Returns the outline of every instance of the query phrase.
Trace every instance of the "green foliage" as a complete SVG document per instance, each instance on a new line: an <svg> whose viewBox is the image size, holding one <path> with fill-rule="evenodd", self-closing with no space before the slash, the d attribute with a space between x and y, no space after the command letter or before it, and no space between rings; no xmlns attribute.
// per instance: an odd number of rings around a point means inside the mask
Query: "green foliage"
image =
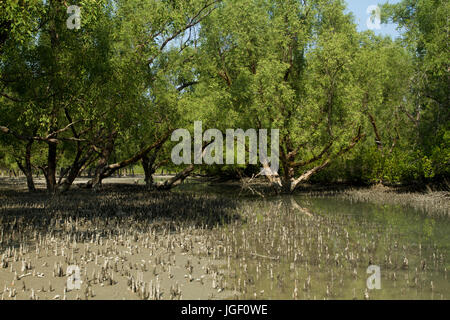
<svg viewBox="0 0 450 320"><path fill-rule="evenodd" d="M403 35L399 40L376 36L371 32L357 33L353 15L347 14L344 2L339 0L227 0L223 1L83 0L71 2L82 7L81 29L72 31L66 27L66 6L61 1L0 1L0 124L18 134L0 134L0 159L2 167L15 166L15 161L23 159L27 142L34 139L31 161L35 167L47 165L48 137L58 138L57 159L59 166L71 166L81 151L95 150L91 165L99 158L109 140L113 141L108 163L118 162L131 157L175 128L192 128L194 121L202 120L204 128L280 129L282 175L292 179L330 160L331 165L312 179L317 182L346 181L365 183L400 183L447 178L450 172L449 70L448 31L449 2L437 0L405 0L383 6L383 20L397 23ZM253 173L254 167L220 166L207 169L214 174L234 174L237 169ZM159 149L158 162L170 159L171 141ZM357 135L366 137L355 146L351 144Z"/></svg>

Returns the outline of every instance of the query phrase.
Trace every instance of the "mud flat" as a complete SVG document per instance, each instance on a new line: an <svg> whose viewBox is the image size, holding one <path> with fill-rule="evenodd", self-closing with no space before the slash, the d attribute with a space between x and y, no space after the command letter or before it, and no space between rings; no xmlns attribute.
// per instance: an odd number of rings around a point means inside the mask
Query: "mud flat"
<svg viewBox="0 0 450 320"><path fill-rule="evenodd" d="M419 203L430 205L433 195L425 194L414 203L402 198L403 194L384 190L354 190L350 189L304 190L294 195L267 195L263 198L236 185L215 185L199 181L192 181L171 192L153 192L128 178L105 184L100 192L75 188L66 194L50 196L43 190L31 194L18 188L0 191L0 299L323 299L450 299L450 283L448 279L450 245L450 220L445 211L430 212ZM380 267L381 290L367 290L368 266ZM67 272L69 265L79 269L80 290L72 290L77 280ZM436 208L445 208L449 199L444 195Z"/></svg>
<svg viewBox="0 0 450 320"><path fill-rule="evenodd" d="M232 295L224 278L223 261L216 254L215 244L209 241L210 227L236 219L228 212L231 204L215 197L210 197L163 193L149 193L140 187L107 187L100 195L83 190L60 196L51 197L42 192L31 194L19 191L2 192L0 196L0 299L223 299ZM80 289L76 290L78 281L76 273L72 276L69 267L80 272Z"/></svg>
<svg viewBox="0 0 450 320"><path fill-rule="evenodd" d="M354 202L371 203L382 205L398 205L406 208L410 208L421 212L428 215L450 216L450 192L446 191L435 191L425 188L421 190L406 187L402 188L397 188L378 185L375 186L362 188L348 187L343 188L338 186L334 188L327 189L309 188L304 189L302 193L312 196L319 197L336 197Z"/></svg>

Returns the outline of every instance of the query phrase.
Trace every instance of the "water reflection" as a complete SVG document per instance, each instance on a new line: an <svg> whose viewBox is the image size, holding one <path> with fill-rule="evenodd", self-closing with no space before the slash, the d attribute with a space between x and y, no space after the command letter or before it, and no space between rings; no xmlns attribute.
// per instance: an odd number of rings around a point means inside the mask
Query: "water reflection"
<svg viewBox="0 0 450 320"><path fill-rule="evenodd" d="M219 227L213 232L216 242L222 244L218 255L227 259L228 286L234 293L234 298L245 299L450 299L450 284L447 277L450 236L450 223L448 218L427 216L415 210L393 205L378 205L367 203L357 203L332 197L280 196L265 198L242 198L239 209L243 219L225 227ZM381 266L381 290L367 290L367 268L372 265ZM232 196L236 191L221 192Z"/></svg>

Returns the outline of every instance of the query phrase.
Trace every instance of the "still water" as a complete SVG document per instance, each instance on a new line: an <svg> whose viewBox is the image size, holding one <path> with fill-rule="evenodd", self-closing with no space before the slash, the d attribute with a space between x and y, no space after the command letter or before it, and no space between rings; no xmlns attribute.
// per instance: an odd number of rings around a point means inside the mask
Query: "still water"
<svg viewBox="0 0 450 320"><path fill-rule="evenodd" d="M279 196L261 199L257 198L239 197L237 209L242 218L234 223L217 226L212 233L213 240L219 248L217 257L225 261L223 267L227 275L227 286L233 293L232 298L245 299L450 299L450 283L448 279L450 232L450 221L448 217L433 217L410 208L392 205L379 205L368 203L357 203L334 197ZM367 273L369 266L379 267L380 277L373 275L369 285L367 280L372 274ZM221 191L225 195L236 197L232 193ZM376 289L377 280L381 289Z"/></svg>

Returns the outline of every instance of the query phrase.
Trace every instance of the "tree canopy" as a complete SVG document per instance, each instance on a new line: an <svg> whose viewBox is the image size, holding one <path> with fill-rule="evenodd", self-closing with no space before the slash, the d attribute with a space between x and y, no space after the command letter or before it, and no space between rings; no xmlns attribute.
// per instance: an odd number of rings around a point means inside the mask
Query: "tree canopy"
<svg viewBox="0 0 450 320"><path fill-rule="evenodd" d="M156 186L151 177L160 167L172 168L180 172L175 177L155 187L169 188L178 184L197 169L211 172L259 172L252 165L176 166L170 161L171 133L178 128L193 130L194 121L202 121L204 129L216 128L225 132L226 128L280 129L280 171L267 177L276 189L290 192L305 181L347 181L369 183L392 183L445 179L449 173L450 155L448 18L449 2L433 0L404 0L396 4L385 4L382 9L383 22L396 22L402 35L400 39L377 36L372 31L358 32L353 18L342 0L193 0L173 1L143 0L57 1L2 1L0 15L0 162L3 168L19 168L26 176L29 189L34 190L33 173L39 170L44 174L49 192L66 191L84 170L92 168L95 174L86 186L99 187L103 179L128 166L140 163L145 170L147 184ZM68 5L77 5L81 8L80 29L67 28Z"/></svg>

